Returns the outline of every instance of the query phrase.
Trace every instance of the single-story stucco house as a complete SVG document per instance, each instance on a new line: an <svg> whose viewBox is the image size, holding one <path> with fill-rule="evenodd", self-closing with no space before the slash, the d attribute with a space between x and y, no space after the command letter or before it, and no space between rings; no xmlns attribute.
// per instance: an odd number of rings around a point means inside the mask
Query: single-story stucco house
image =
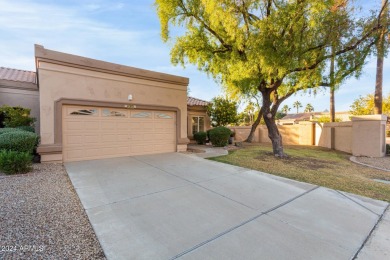
<svg viewBox="0 0 390 260"><path fill-rule="evenodd" d="M63 162L157 153L185 151L189 142L195 132L207 130L210 126L210 120L205 112L208 102L187 96L188 78L151 71L68 54L46 49L42 46L35 45L36 72L4 68L0 68L0 105L21 106L31 109L31 115L37 119L36 129L41 137L41 142L37 150L41 157L42 162Z"/></svg>

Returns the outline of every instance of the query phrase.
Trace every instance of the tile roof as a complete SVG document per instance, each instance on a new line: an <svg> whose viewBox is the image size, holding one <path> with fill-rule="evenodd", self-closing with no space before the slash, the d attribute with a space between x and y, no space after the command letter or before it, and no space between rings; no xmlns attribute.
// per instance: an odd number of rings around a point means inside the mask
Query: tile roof
<svg viewBox="0 0 390 260"><path fill-rule="evenodd" d="M0 67L0 80L5 80L19 82L23 82L36 84L36 73L32 71L28 71L15 69L10 68Z"/></svg>
<svg viewBox="0 0 390 260"><path fill-rule="evenodd" d="M208 106L209 104L209 102L195 98L191 97L188 96L187 99L187 105L190 106Z"/></svg>

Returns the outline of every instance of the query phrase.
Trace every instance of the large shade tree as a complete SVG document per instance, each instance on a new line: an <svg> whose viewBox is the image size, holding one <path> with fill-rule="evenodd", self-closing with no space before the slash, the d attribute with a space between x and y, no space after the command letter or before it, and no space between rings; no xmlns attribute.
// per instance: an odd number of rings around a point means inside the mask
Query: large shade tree
<svg viewBox="0 0 390 260"><path fill-rule="evenodd" d="M327 65L331 57L335 57L339 65L348 70L358 64L374 43L373 34L384 26L369 20L354 23L352 9L348 7L348 0L295 0L220 0L156 0L157 13L160 19L163 41L170 40L170 29L175 26L182 27L175 36L171 53L172 63L179 64L193 63L202 71L206 72L224 85L239 88L251 88L260 93L262 97L261 113L268 129L268 135L272 142L274 155L284 157L282 139L275 121L275 116L281 103L297 91L322 85ZM340 39L335 50L331 52L333 35L337 35ZM332 26L336 15L338 21L344 21L349 26Z"/></svg>

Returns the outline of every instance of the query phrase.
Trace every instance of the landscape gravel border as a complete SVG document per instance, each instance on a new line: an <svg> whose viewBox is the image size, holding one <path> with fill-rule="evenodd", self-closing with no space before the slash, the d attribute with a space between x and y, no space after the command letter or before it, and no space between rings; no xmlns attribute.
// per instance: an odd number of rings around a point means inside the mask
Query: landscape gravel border
<svg viewBox="0 0 390 260"><path fill-rule="evenodd" d="M18 175L0 176L0 259L106 259L86 214L62 164L34 164L32 173Z"/></svg>
<svg viewBox="0 0 390 260"><path fill-rule="evenodd" d="M362 162L358 160L363 158L360 157L352 156L350 157L350 161L351 161L357 164L383 171L390 172L390 169L386 169L386 168L390 168L390 158L387 158L388 162L386 160L386 165L383 165L383 162L378 162L378 158L371 158L365 157L364 159L365 162ZM367 163L368 160L369 163ZM380 159L382 159L381 157ZM378 166L379 164L379 168ZM383 167L380 167L381 166Z"/></svg>

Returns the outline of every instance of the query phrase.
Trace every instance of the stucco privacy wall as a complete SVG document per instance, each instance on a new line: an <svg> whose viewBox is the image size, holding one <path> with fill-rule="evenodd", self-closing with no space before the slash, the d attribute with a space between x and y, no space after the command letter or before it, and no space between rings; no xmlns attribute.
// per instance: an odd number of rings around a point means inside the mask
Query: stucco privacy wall
<svg viewBox="0 0 390 260"><path fill-rule="evenodd" d="M353 117L351 122L327 123L302 122L296 125L289 125L277 126L282 136L284 144L295 145L314 145L351 153L356 156L381 157L385 156L386 144L385 133L386 135L386 123L387 117L384 115L373 115L369 116L363 116ZM260 125L257 130L253 142L270 143L266 126ZM242 141L246 139L250 131L250 127L231 127L236 133L236 141Z"/></svg>
<svg viewBox="0 0 390 260"><path fill-rule="evenodd" d="M124 107L129 104L144 108L177 111L177 124L181 123L177 128L177 140L178 150L185 149L188 142L187 135L187 92L188 78L181 77L134 68L91 59L49 50L36 44L35 52L39 86L40 92L41 144L39 151L50 160L61 160L61 119L61 104L72 104L96 106L109 106ZM128 101L129 94L133 97L132 101Z"/></svg>
<svg viewBox="0 0 390 260"><path fill-rule="evenodd" d="M320 124L316 124L316 145L323 147L329 148L333 148L337 150L349 153L352 153L352 141L353 137L352 124L354 124L350 121L348 122L341 122ZM358 128L354 134L358 134ZM334 139L332 141L332 134ZM371 139L370 136L366 138ZM333 134L332 133L333 130Z"/></svg>

